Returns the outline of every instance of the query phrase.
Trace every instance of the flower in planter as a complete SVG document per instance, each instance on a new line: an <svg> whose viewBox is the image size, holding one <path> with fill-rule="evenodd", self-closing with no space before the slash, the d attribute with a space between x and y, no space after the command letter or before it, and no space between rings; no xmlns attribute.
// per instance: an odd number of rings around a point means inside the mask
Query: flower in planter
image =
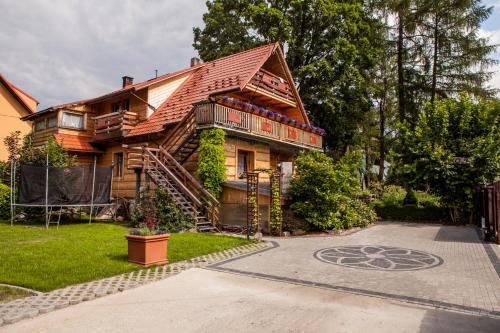
<svg viewBox="0 0 500 333"><path fill-rule="evenodd" d="M291 118L288 117L284 115L281 115L281 117L280 122L285 123L285 124L289 122Z"/></svg>

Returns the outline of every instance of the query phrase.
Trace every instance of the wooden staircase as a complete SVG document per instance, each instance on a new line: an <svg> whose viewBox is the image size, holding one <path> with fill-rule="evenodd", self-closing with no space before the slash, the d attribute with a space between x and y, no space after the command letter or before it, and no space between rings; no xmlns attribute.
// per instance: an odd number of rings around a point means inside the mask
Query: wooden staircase
<svg viewBox="0 0 500 333"><path fill-rule="evenodd" d="M141 168L156 185L164 188L173 198L179 208L186 214L192 217L195 221L197 230L201 232L216 231L219 220L219 203L182 165L196 150L199 145L199 133L196 128L196 122L194 110L192 110L172 131L159 148L139 147L128 147L128 168L135 169Z"/></svg>
<svg viewBox="0 0 500 333"><path fill-rule="evenodd" d="M163 147L182 165L189 159L199 146L200 133L197 126L196 119L196 107L193 108L180 123L176 125L165 139L161 145Z"/></svg>

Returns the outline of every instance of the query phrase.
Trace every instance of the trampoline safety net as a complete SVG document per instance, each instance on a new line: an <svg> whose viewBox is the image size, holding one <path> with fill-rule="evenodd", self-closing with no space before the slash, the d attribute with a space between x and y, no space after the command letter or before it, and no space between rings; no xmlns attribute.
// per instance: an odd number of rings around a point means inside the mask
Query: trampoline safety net
<svg viewBox="0 0 500 333"><path fill-rule="evenodd" d="M48 195L47 204L55 206L60 205L86 205L91 203L92 199L92 188L94 165L82 165L77 167L65 168L49 167L48 174ZM21 165L20 170L19 193L19 204L46 205L46 167L42 167L25 165ZM95 180L93 202L95 204L109 204L112 176L112 167L101 167L95 166Z"/></svg>

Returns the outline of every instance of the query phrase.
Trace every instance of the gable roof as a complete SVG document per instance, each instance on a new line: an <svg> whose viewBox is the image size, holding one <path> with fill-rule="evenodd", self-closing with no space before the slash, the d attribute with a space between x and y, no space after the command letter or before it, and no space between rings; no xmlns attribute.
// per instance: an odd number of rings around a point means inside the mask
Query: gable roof
<svg viewBox="0 0 500 333"><path fill-rule="evenodd" d="M0 81L7 89L18 101L26 110L29 114L36 112L36 109L33 108L29 106L26 100L27 97L38 104L40 103L34 98L10 82L0 73Z"/></svg>
<svg viewBox="0 0 500 333"><path fill-rule="evenodd" d="M166 124L174 123L180 121L191 109L193 103L208 99L209 96L219 93L235 90L241 90L250 80L275 50L280 48L278 43L273 43L231 55L208 62L200 64L189 78L180 85L177 89L153 114L150 118L137 125L129 132L128 136L133 136L159 132L163 130Z"/></svg>

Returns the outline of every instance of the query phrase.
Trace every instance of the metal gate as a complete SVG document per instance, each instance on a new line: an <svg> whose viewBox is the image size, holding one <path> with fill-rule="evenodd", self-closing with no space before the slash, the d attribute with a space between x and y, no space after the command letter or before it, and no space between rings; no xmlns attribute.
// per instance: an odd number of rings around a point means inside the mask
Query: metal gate
<svg viewBox="0 0 500 333"><path fill-rule="evenodd" d="M493 241L500 245L500 231L499 233L500 225L500 180L491 185L483 186L477 188L474 197L474 215L477 223L483 230L485 239Z"/></svg>

